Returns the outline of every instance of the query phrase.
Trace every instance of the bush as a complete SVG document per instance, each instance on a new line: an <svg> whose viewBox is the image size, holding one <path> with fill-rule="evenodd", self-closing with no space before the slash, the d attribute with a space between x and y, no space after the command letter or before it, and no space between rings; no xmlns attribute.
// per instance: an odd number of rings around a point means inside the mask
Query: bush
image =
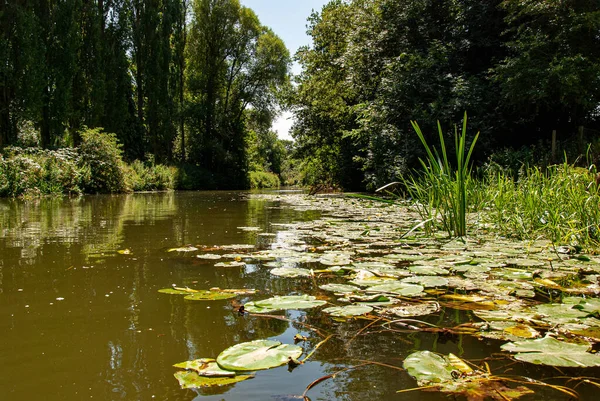
<svg viewBox="0 0 600 401"><path fill-rule="evenodd" d="M122 145L118 143L115 133L104 133L100 127L94 129L86 129L80 133L81 137L81 143L79 147L79 166L82 170L84 175L83 183L84 191L92 193L113 193L126 192L130 190L127 185L126 176L126 168L122 158Z"/></svg>
<svg viewBox="0 0 600 401"><path fill-rule="evenodd" d="M81 174L77 166L77 153L70 149L63 149L54 151L31 148L24 149L17 147L9 147L4 149L4 154L0 159L0 196L11 196L9 197L71 193L81 193Z"/></svg>
<svg viewBox="0 0 600 401"><path fill-rule="evenodd" d="M170 190L174 189L177 175L177 169L174 167L170 167L162 165L157 165L150 163L146 164L136 159L128 168L128 172L127 176L129 181L128 186L134 191Z"/></svg>
<svg viewBox="0 0 600 401"><path fill-rule="evenodd" d="M268 188L279 188L280 184L279 178L276 174L268 172L252 171L249 174L250 187L253 189Z"/></svg>

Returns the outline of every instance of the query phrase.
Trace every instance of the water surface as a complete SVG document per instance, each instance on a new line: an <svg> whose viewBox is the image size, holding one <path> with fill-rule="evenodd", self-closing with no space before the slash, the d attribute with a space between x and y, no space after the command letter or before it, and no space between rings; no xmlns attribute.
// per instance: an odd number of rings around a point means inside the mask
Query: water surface
<svg viewBox="0 0 600 401"><path fill-rule="evenodd" d="M253 198L242 192L179 192L33 200L0 200L0 387L1 399L14 400L193 400L286 400L301 394L309 383L327 374L372 360L396 366L413 350L428 349L443 353L453 352L473 359L487 357L499 344L462 336L454 338L421 333L404 334L377 332L355 337L365 321L337 322L315 311L285 313L288 318L325 328L336 337L317 351L310 362L290 372L284 367L258 372L255 378L231 387L194 391L181 389L173 376L175 363L202 357L216 357L223 349L240 342L271 337L290 344L296 332L308 336L307 351L322 339L301 325L275 319L236 315L229 301L195 302L156 292L173 285L202 289L215 288L258 288L261 298L275 294L312 293L318 290L316 281L274 278L259 261L240 267L214 268L214 262L200 260L184 252L167 252L170 248L188 245L203 247L244 244L267 248L294 244L284 223L318 218L319 211L295 210L276 199ZM396 390L417 386L405 373L378 364L341 373L333 380L326 380L307 393L312 400L443 400L445 395L422 392L396 394ZM433 321L459 324L470 319L465 312L445 311L435 316ZM274 235L265 237L238 228L254 226ZM127 248L131 254L117 253ZM562 399L555 392L552 399Z"/></svg>

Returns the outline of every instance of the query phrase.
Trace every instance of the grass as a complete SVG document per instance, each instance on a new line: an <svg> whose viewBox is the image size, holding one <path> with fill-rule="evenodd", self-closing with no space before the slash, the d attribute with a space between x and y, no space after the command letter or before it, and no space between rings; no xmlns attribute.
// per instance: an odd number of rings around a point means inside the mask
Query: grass
<svg viewBox="0 0 600 401"><path fill-rule="evenodd" d="M534 239L538 237L545 237L556 243L576 245L590 245L597 246L600 242L600 196L593 169L574 167L565 162L545 169L536 166L524 168L518 179L514 180L502 172L495 171L487 174L478 186L477 192L481 200L481 223L486 227L503 236L524 239Z"/></svg>
<svg viewBox="0 0 600 401"><path fill-rule="evenodd" d="M430 233L439 229L445 230L450 236L459 237L467 235L469 229L520 239L530 239L547 238L555 243L596 248L600 243L600 189L596 183L595 165L588 168L575 167L566 162L546 167L522 165L516 175L514 167L505 168L493 163L480 170L476 178L472 173L469 163L478 135L467 149L466 132L467 119L465 114L461 134L455 128L454 143L456 159L451 162L441 127L438 122L439 150L429 145L417 123L413 122L413 126L426 151L427 159L421 161L422 170L404 180L407 191L420 215L426 231Z"/></svg>
<svg viewBox="0 0 600 401"><path fill-rule="evenodd" d="M438 133L440 145L440 151L428 144L417 122L411 121L412 126L424 146L427 156L426 160L419 159L423 169L421 174L412 176L406 184L410 196L417 201L417 206L422 218L434 222L440 217L444 229L452 236L465 236L467 232L467 225L468 193L472 183L471 172L469 164L472 153L479 134L475 136L467 151L467 135L466 131L467 117L465 112L460 136L456 127L454 136L456 159L456 164L452 166L450 162L442 128L438 121Z"/></svg>

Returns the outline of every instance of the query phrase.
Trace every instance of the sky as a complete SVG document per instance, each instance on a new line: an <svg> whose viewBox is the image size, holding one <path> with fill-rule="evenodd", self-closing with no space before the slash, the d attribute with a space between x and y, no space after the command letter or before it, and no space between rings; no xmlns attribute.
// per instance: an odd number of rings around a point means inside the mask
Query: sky
<svg viewBox="0 0 600 401"><path fill-rule="evenodd" d="M257 15L262 25L268 26L284 41L292 56L295 54L299 47L311 44L311 39L306 33L306 29L307 19L313 10L320 11L329 0L240 0L241 4L252 9ZM284 139L292 139L289 133L291 127L293 123L292 114L287 112L278 117L271 128L278 133L279 138ZM292 68L292 72L296 74L300 72L300 67L295 63Z"/></svg>

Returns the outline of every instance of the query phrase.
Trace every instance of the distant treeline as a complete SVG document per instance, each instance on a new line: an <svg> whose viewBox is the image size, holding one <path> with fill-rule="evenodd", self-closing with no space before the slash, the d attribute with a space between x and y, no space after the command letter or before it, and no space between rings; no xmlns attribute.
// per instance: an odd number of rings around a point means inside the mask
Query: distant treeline
<svg viewBox="0 0 600 401"><path fill-rule="evenodd" d="M580 126L598 137L600 108L600 2L595 0L335 0L310 17L308 29L314 44L299 51L297 57L303 68L295 94L290 99L297 119L294 130L308 181L327 181L348 188L374 188L393 180L415 165L422 151L421 145L410 124L410 120L417 120L425 132L437 136L436 120L451 135L455 124L460 124L464 111L468 112L470 137L481 131L476 157L481 161L491 154L507 147L538 144L540 140L550 140L553 130L557 131L559 140L569 143L579 139Z"/></svg>
<svg viewBox="0 0 600 401"><path fill-rule="evenodd" d="M88 128L102 127L107 132L115 133L126 161L151 159L158 163L190 165L227 178L228 187L247 186L249 167L248 152L256 153L267 145L274 146L273 133L269 132L276 110L278 93L289 83L288 70L290 56L282 40L260 22L253 11L240 5L239 0L0 0L0 149L9 146L40 146L46 149L74 147L82 143L81 133ZM251 160L259 171L269 171L274 162L263 159Z"/></svg>

